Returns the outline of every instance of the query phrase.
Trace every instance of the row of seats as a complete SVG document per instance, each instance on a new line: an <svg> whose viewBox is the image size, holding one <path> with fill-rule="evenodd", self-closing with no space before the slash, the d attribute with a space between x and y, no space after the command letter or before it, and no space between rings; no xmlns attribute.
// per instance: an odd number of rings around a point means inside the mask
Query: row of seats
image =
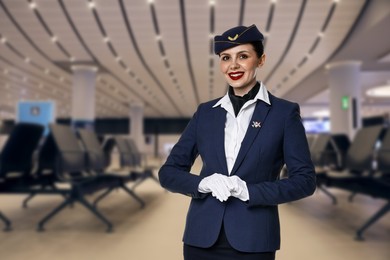
<svg viewBox="0 0 390 260"><path fill-rule="evenodd" d="M18 123L8 138L0 155L0 194L28 194L22 205L27 207L27 202L37 195L61 195L64 199L60 204L39 221L37 227L39 231L43 231L46 223L66 207L78 202L86 208L105 224L109 233L113 230L113 225L98 209L97 204L115 189L122 189L140 204L141 208L145 206L145 202L135 193L134 187L130 188L127 184L132 183L137 185L149 177L157 181L152 168L135 169L133 161L123 164L127 167L120 172L106 172L109 162L107 153L94 132L83 129L73 131L70 126L55 124L50 125L50 133L46 138L42 138L43 126L27 123ZM140 157L134 151L134 143L130 145L131 141L127 138L115 137L114 145L123 147L121 157ZM5 230L11 230L11 221L0 211L0 219L5 223ZM99 193L93 202L87 201L86 196Z"/></svg>
<svg viewBox="0 0 390 260"><path fill-rule="evenodd" d="M316 136L309 136L308 139L313 163L316 167L317 177L317 187L333 200L333 204L337 204L337 198L330 192L328 188L337 188L351 192L350 201L357 194L361 194L385 200L385 205L380 209L356 231L356 240L363 240L363 233L373 224L386 214L390 209L390 132L386 127L380 126L372 126L359 129L352 141L349 141L348 137L344 135L320 134Z"/></svg>
<svg viewBox="0 0 390 260"><path fill-rule="evenodd" d="M153 170L159 169L160 165L151 165L148 163L146 155L140 152L134 140L130 138L124 138L121 136L112 136L114 137L107 138L102 145L103 147L104 153L106 156L106 167L109 167L110 164L113 164L111 159L111 155L115 153L114 148L119 152L120 169L111 169L114 171L126 171L129 169L133 171L139 169L141 169L143 173L141 176L137 176L137 181L131 186L133 190L146 179L150 178L159 183L158 178L153 174Z"/></svg>

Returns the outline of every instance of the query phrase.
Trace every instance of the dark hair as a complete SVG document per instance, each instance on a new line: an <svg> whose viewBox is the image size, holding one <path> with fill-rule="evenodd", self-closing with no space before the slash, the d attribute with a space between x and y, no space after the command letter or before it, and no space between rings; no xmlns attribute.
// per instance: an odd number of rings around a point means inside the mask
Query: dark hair
<svg viewBox="0 0 390 260"><path fill-rule="evenodd" d="M262 58L261 57L264 53L264 49L263 42L261 41L257 41L253 42L250 42L250 43L253 47L256 53L258 58Z"/></svg>

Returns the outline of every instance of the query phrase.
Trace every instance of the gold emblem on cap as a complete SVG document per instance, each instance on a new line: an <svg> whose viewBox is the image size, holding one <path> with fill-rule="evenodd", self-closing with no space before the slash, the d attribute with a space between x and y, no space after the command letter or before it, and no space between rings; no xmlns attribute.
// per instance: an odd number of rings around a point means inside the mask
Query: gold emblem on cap
<svg viewBox="0 0 390 260"><path fill-rule="evenodd" d="M238 38L238 34L237 34L233 37L228 36L228 38L230 41L234 41Z"/></svg>

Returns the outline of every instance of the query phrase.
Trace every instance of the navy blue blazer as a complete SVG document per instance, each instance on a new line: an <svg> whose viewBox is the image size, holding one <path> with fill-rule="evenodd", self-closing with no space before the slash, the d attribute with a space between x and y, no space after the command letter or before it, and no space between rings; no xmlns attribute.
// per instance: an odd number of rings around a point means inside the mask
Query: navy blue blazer
<svg viewBox="0 0 390 260"><path fill-rule="evenodd" d="M198 192L198 186L202 178L217 173L228 175L224 146L224 130L226 118L226 110L220 106L212 107L218 100L209 101L200 105L177 143L173 148L165 163L158 172L161 185L170 191L184 194L192 197L187 216L183 242L189 245L205 248L212 246L219 234L221 226L224 222L226 235L232 247L243 252L267 252L274 251L280 248L280 229L277 205L283 203L300 199L313 194L316 186L314 167L311 160L304 128L302 124L298 104L277 98L269 93L271 105L258 100L252 117L231 174L236 175L247 182L250 200L245 202L233 197L222 203L211 195ZM190 173L191 168L198 155L202 158L203 166L199 175ZM285 163L288 170L288 178L279 179L280 172ZM252 127L253 122L260 122L261 127Z"/></svg>

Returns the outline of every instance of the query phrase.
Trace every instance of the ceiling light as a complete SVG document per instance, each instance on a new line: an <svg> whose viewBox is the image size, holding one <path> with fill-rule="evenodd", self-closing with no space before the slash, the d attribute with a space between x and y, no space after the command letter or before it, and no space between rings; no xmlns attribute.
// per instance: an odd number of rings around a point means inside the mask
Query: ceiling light
<svg viewBox="0 0 390 260"><path fill-rule="evenodd" d="M5 37L1 37L1 41L3 44L7 42L7 39Z"/></svg>
<svg viewBox="0 0 390 260"><path fill-rule="evenodd" d="M97 6L96 5L95 3L91 1L91 2L88 3L88 7L91 9L93 9Z"/></svg>
<svg viewBox="0 0 390 260"><path fill-rule="evenodd" d="M215 0L210 0L209 3L210 6L214 6L215 4Z"/></svg>
<svg viewBox="0 0 390 260"><path fill-rule="evenodd" d="M75 57L71 56L70 55L69 59L71 62L75 61Z"/></svg>
<svg viewBox="0 0 390 260"><path fill-rule="evenodd" d="M390 97L390 80L386 85L378 86L370 89L366 91L366 94L371 97L380 97L378 98L385 97Z"/></svg>
<svg viewBox="0 0 390 260"><path fill-rule="evenodd" d="M110 42L110 38L106 36L106 37L103 38L103 40L105 43Z"/></svg>
<svg viewBox="0 0 390 260"><path fill-rule="evenodd" d="M334 3L338 3L340 1L338 0L333 0Z"/></svg>
<svg viewBox="0 0 390 260"><path fill-rule="evenodd" d="M57 42L58 38L56 36L52 36L51 39L51 40L53 43Z"/></svg>
<svg viewBox="0 0 390 260"><path fill-rule="evenodd" d="M277 0L271 0L271 2L275 4L276 2L277 4Z"/></svg>
<svg viewBox="0 0 390 260"><path fill-rule="evenodd" d="M154 2L154 0L148 0L149 5L150 4L153 4Z"/></svg>
<svg viewBox="0 0 390 260"><path fill-rule="evenodd" d="M323 32L319 32L318 35L321 39L322 38L324 37L324 33Z"/></svg>
<svg viewBox="0 0 390 260"><path fill-rule="evenodd" d="M118 56L114 59L118 62L121 61L121 57L119 56Z"/></svg>
<svg viewBox="0 0 390 260"><path fill-rule="evenodd" d="M31 2L29 5L30 8L32 9L36 9L37 7L36 3L35 2Z"/></svg>
<svg viewBox="0 0 390 260"><path fill-rule="evenodd" d="M27 63L31 62L29 61L31 60L27 57L23 60Z"/></svg>

